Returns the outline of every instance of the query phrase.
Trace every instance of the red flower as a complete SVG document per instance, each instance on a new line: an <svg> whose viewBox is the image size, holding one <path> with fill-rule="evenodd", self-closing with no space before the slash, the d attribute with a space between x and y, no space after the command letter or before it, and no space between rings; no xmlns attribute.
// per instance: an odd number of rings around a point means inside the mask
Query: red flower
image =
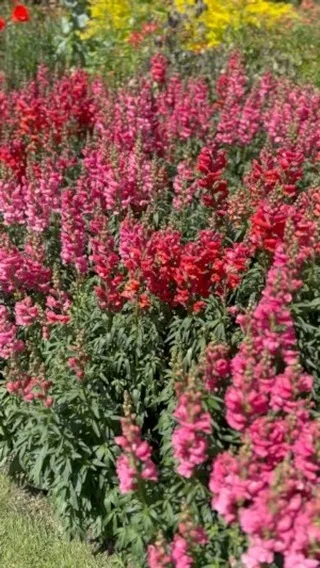
<svg viewBox="0 0 320 568"><path fill-rule="evenodd" d="M30 15L29 11L27 7L21 4L17 4L13 10L11 17L14 22L25 22L30 20Z"/></svg>
<svg viewBox="0 0 320 568"><path fill-rule="evenodd" d="M128 41L133 47L137 48L142 42L144 38L142 34L139 32L135 31L131 33L129 38Z"/></svg>
<svg viewBox="0 0 320 568"><path fill-rule="evenodd" d="M4 30L5 26L6 28L6 23L5 19L4 19L0 17L0 31Z"/></svg>

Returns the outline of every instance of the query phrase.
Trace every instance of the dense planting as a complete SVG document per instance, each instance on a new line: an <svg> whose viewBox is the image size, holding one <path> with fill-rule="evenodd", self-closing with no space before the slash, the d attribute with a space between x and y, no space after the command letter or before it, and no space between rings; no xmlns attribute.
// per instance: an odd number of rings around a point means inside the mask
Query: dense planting
<svg viewBox="0 0 320 568"><path fill-rule="evenodd" d="M79 70L54 79L41 67L35 80L11 93L1 89L0 180L1 239L0 258L1 454L13 473L23 473L33 485L48 492L72 534L83 533L122 553L125 561L139 567L240 566L258 568L263 565L316 568L320 563L318 403L319 397L319 218L320 94L315 88L298 86L267 73L255 80L248 78L241 56L235 52L215 83L199 76L184 78L172 70L163 54L153 56L147 76L134 78L117 90Z"/></svg>

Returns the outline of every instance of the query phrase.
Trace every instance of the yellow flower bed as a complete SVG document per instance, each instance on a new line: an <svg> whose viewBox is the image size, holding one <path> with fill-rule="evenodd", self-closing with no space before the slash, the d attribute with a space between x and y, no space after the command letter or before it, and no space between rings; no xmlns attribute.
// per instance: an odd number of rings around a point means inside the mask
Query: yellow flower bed
<svg viewBox="0 0 320 568"><path fill-rule="evenodd" d="M86 29L82 36L84 40L109 31L117 32L120 37L128 37L131 32L140 24L149 19L154 19L155 15L157 20L162 19L166 16L166 11L165 6L168 2L161 0L88 0L90 19Z"/></svg>
<svg viewBox="0 0 320 568"><path fill-rule="evenodd" d="M128 38L131 32L140 24L149 19L163 20L173 10L180 13L184 20L183 26L186 46L191 49L196 49L216 46L221 42L227 29L237 30L246 25L252 25L257 27L266 26L271 26L277 23L283 18L296 18L296 13L291 5L284 3L276 3L266 0L204 0L200 2L193 0L88 0L89 5L90 19L86 29L82 36L84 40L108 32L116 32L118 36L123 39Z"/></svg>
<svg viewBox="0 0 320 568"><path fill-rule="evenodd" d="M188 33L188 47L195 49L203 47L214 47L221 43L227 29L238 30L246 25L251 25L256 27L267 26L272 26L278 23L281 19L288 18L292 19L296 17L296 12L290 4L282 3L276 3L266 0L205 0L200 14L200 4L192 0L174 0L176 10L187 17L185 25L185 28Z"/></svg>

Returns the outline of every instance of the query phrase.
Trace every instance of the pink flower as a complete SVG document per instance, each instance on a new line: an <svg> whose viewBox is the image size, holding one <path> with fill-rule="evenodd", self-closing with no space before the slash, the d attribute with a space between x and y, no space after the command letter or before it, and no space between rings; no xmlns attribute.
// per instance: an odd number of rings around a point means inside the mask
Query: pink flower
<svg viewBox="0 0 320 568"><path fill-rule="evenodd" d="M144 462L144 464L141 475L142 479L147 480L153 481L157 481L158 479L158 473L156 465L155 465L151 459L149 459Z"/></svg>
<svg viewBox="0 0 320 568"><path fill-rule="evenodd" d="M136 468L131 465L129 457L124 454L119 456L117 460L116 466L117 474L119 479L120 485L120 492L124 494L133 491L137 490L137 475Z"/></svg>
<svg viewBox="0 0 320 568"><path fill-rule="evenodd" d="M46 319L48 324L52 324L59 323L63 325L70 323L71 318L69 312L71 306L71 302L69 296L64 292L62 290L51 288L50 293L47 297L46 302L47 307L45 311Z"/></svg>
<svg viewBox="0 0 320 568"><path fill-rule="evenodd" d="M188 553L188 542L183 537L179 535L175 535L174 540L172 546L172 554L171 552L172 559L176 568L188 568L192 567L193 563L193 558Z"/></svg>
<svg viewBox="0 0 320 568"><path fill-rule="evenodd" d="M263 546L259 545L257 546L253 546L249 548L248 552L242 555L241 559L245 567L246 568L260 568L263 563L269 564L273 562L274 556L271 550L266 550Z"/></svg>
<svg viewBox="0 0 320 568"><path fill-rule="evenodd" d="M224 386L226 380L231 371L230 362L228 359L228 348L223 345L219 345L212 344L207 347L205 354L201 363L200 368L203 373L205 388L210 392L215 392L219 386Z"/></svg>
<svg viewBox="0 0 320 568"><path fill-rule="evenodd" d="M15 307L16 324L23 326L29 326L33 324L36 320L39 314L39 311L37 306L33 304L32 298L29 296L20 302L16 302Z"/></svg>
<svg viewBox="0 0 320 568"><path fill-rule="evenodd" d="M201 434L194 432L188 428L184 427L176 428L172 437L172 444L174 452L174 457L178 460L179 464L177 470L179 474L187 478L191 477L195 468L203 463L207 458L207 454L208 444Z"/></svg>
<svg viewBox="0 0 320 568"><path fill-rule="evenodd" d="M155 545L149 545L147 553L148 565L149 568L164 568L171 565L171 555L169 556L166 552L164 545L155 543Z"/></svg>
<svg viewBox="0 0 320 568"><path fill-rule="evenodd" d="M68 324L70 321L70 317L69 315L57 314L56 313L52 311L47 309L46 314L47 322L50 324L60 323L61 324Z"/></svg>
<svg viewBox="0 0 320 568"><path fill-rule="evenodd" d="M298 554L292 553L293 554L286 555L285 561L284 568L319 568L319 562L318 560L309 558L309 559L302 554Z"/></svg>
<svg viewBox="0 0 320 568"><path fill-rule="evenodd" d="M198 526L193 526L190 530L188 526L185 528L183 523L180 523L179 528L179 530L182 535L184 534L188 534L190 540L194 543L199 545L203 545L207 544L208 540L208 538L207 534L203 528L204 527Z"/></svg>
<svg viewBox="0 0 320 568"><path fill-rule="evenodd" d="M208 445L206 435L210 434L212 430L210 414L203 409L201 392L195 390L193 386L184 392L182 385L177 385L177 390L179 394L178 404L173 414L180 425L174 431L172 437L172 444L175 458L178 462L177 470L179 474L187 478L191 477L195 468L206 461Z"/></svg>
<svg viewBox="0 0 320 568"><path fill-rule="evenodd" d="M285 255L283 246L278 246L275 251L274 261L267 277L267 282L260 301L254 310L241 318L240 323L246 336L231 364L232 385L227 390L225 400L229 425L241 432L242 449L234 456L227 452L217 457L213 465L209 487L213 494L212 505L228 522L239 521L242 529L249 539L249 551L241 557L245 568L260 568L261 563L271 564L275 553L281 553L288 567L288 558L303 566L318 566L319 560L313 559L314 542L320 542L320 533L315 521L319 514L318 496L314 492L315 483L319 482L319 462L316 445L319 434L318 422L311 418L309 401L305 397L312 387L312 378L302 371L299 361L293 322L289 307L293 293L301 286L296 277L300 264L292 262L293 257ZM308 552L312 557L309 564Z"/></svg>
<svg viewBox="0 0 320 568"><path fill-rule="evenodd" d="M24 350L25 346L24 341L17 339L17 328L10 320L9 310L4 306L0 304L0 357L6 359L10 359L14 354L19 353Z"/></svg>
<svg viewBox="0 0 320 568"><path fill-rule="evenodd" d="M151 73L152 79L156 82L160 84L164 84L165 82L168 63L166 57L161 54L157 54L152 57L151 62Z"/></svg>
<svg viewBox="0 0 320 568"><path fill-rule="evenodd" d="M35 398L35 394L31 392L31 393L26 394L23 398L24 398L24 401L28 402L32 402Z"/></svg>
<svg viewBox="0 0 320 568"><path fill-rule="evenodd" d="M87 259L85 253L85 249L87 241L87 236L85 228L84 210L86 209L88 196L82 189L80 178L79 187L74 190L65 190L62 195L61 212L61 257L64 264L72 264L80 274L85 274L88 266Z"/></svg>
<svg viewBox="0 0 320 568"><path fill-rule="evenodd" d="M122 435L115 438L115 443L122 448L123 454L117 460L117 472L120 483L120 492L125 493L135 491L138 486L138 480L146 480L156 482L158 479L158 472L156 466L151 458L152 448L146 441L142 440L140 428L134 423L135 417L126 407L126 416L121 419L122 431Z"/></svg>

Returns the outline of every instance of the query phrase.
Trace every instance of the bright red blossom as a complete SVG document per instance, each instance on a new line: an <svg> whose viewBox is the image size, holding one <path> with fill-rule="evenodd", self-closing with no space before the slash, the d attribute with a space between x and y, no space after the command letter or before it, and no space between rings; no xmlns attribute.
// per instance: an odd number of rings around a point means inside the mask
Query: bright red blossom
<svg viewBox="0 0 320 568"><path fill-rule="evenodd" d="M22 4L17 4L14 8L11 15L11 19L15 22L26 22L30 20L30 14L28 8Z"/></svg>

